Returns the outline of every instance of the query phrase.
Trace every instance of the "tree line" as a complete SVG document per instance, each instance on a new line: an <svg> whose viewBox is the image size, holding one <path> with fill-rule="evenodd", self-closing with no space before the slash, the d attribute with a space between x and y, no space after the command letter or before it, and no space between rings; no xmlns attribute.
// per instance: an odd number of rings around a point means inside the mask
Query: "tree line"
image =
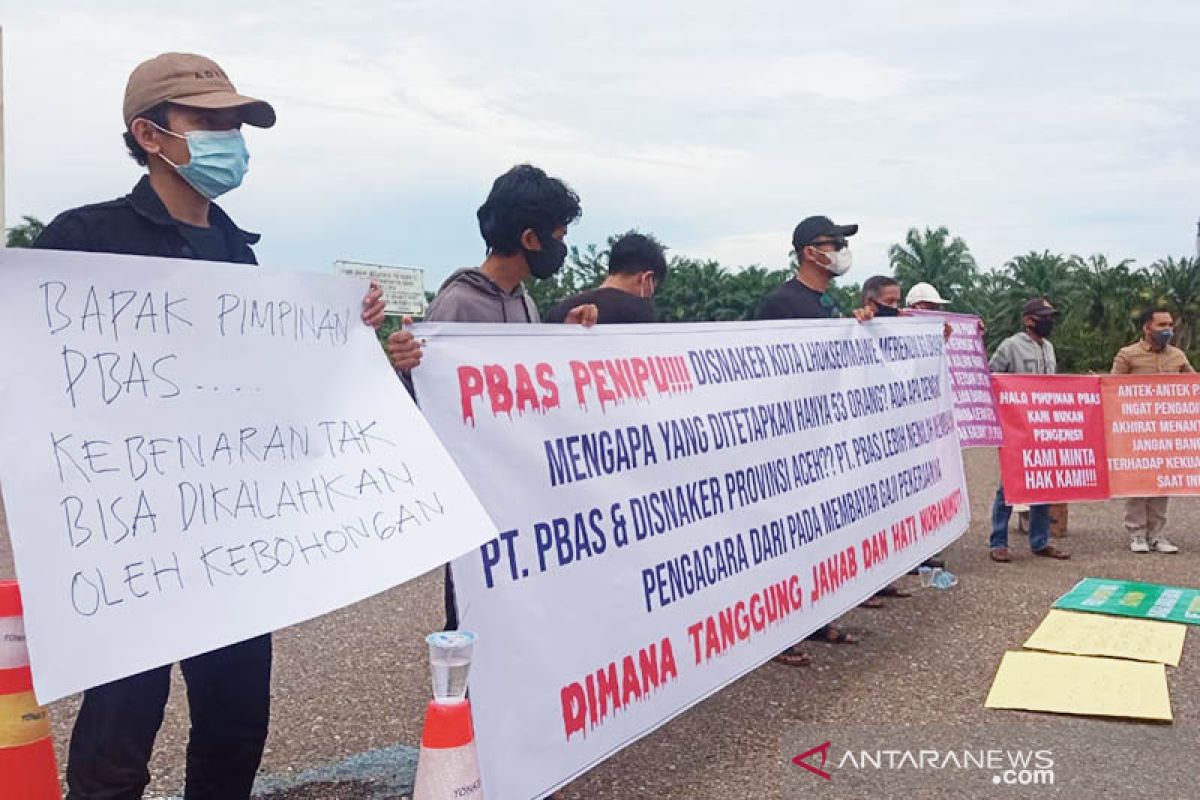
<svg viewBox="0 0 1200 800"><path fill-rule="evenodd" d="M909 230L904 241L889 248L889 271L905 291L917 282L929 282L951 303L950 310L979 315L986 323L989 350L1020 328L1020 306L1032 296L1045 296L1061 311L1053 338L1061 372L1106 372L1117 349L1139 338L1138 314L1148 306L1165 306L1177 317L1175 344L1186 351L1194 364L1200 363L1200 259L1167 257L1143 266L1130 259L1114 261L1099 253L1085 257L1046 251L1016 255L997 269L981 269L963 240L942 227ZM654 295L661 322L750 320L760 299L794 273L794 261L788 268L768 269L758 265L731 269L714 260L671 256L668 279ZM530 282L529 291L542 312L567 295L599 285L607 274L607 256L613 237L606 246L572 247L564 268L549 280ZM21 224L7 231L8 247L30 247L43 225L38 219L26 216ZM844 314L861 305L860 284L837 282L829 291Z"/></svg>
<svg viewBox="0 0 1200 800"><path fill-rule="evenodd" d="M1194 365L1200 363L1200 337L1196 334L1200 313L1200 259L1167 257L1142 266L1129 259L1114 261L1099 253L1088 257L1044 251L1016 255L997 269L981 269L964 241L943 227L909 230L904 241L889 248L889 268L879 273L893 275L905 292L917 282L930 282L950 302L949 310L978 315L984 320L989 351L1021 327L1020 308L1029 297L1044 296L1061 311L1053 337L1061 373L1108 372L1117 350L1141 337L1137 317L1146 306L1166 306L1176 317L1176 345L1187 351ZM667 279L654 296L661 322L750 320L761 297L794 274L794 253L789 268L772 270L759 266L729 269L716 261L672 256ZM529 290L542 311L569 294L598 285L607 273L606 250L592 244L582 248L572 248L566 266L551 279L530 284ZM829 291L844 314L861 305L860 283L836 282Z"/></svg>

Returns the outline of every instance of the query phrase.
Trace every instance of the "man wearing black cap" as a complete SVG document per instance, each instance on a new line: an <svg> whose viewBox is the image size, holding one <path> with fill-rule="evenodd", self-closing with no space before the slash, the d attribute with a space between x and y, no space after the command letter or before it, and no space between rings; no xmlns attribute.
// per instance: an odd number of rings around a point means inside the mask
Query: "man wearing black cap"
<svg viewBox="0 0 1200 800"><path fill-rule="evenodd" d="M1045 298L1034 298L1027 301L1022 308L1024 330L1004 340L991 358L989 366L993 373L1055 374L1056 370L1055 350L1049 339L1053 329L1056 310ZM1011 560L1008 545L1008 528L1013 508L1006 503L1002 483L997 491L992 511L992 531L989 544L991 560L1005 564ZM1050 544L1050 508L1045 505L1035 505L1030 508L1029 541L1033 555L1057 559L1069 559L1069 553Z"/></svg>
<svg viewBox="0 0 1200 800"><path fill-rule="evenodd" d="M795 278L786 282L768 294L758 306L755 316L759 320L832 318L842 316L827 291L833 278L843 275L851 268L852 260L847 239L857 233L859 225L837 225L825 216L813 216L802 221L794 230L792 241L798 264ZM871 318L870 310L855 311L855 316L860 319Z"/></svg>
<svg viewBox="0 0 1200 800"><path fill-rule="evenodd" d="M140 64L129 76L124 101L125 142L131 157L148 171L130 193L122 198L69 210L55 217L34 244L38 248L256 264L252 247L260 238L239 228L212 200L240 186L250 159L241 131L243 123L265 129L275 124L275 112L267 102L239 94L223 70L208 57L168 52ZM187 800L236 800L249 797L268 733L272 647L269 634L183 660L180 666L186 684L191 725L184 795ZM74 727L66 772L69 800L138 800L150 779L148 766L170 689L170 664L85 691ZM377 328L384 319L384 304L378 287L373 287L364 300L363 321ZM410 368L420 350L409 333L405 358L396 358Z"/></svg>
<svg viewBox="0 0 1200 800"><path fill-rule="evenodd" d="M859 225L837 225L826 216L815 216L804 219L794 230L792 240L798 264L796 276L770 292L760 303L754 315L757 320L797 319L824 319L842 316L833 299L827 292L833 278L844 274L851 268L852 260L847 239L857 233ZM857 642L857 638L830 623L816 631L808 638L820 641L849 644ZM792 666L806 666L811 659L794 645L778 655L775 661ZM854 310L854 316L862 322L873 317L872 308Z"/></svg>

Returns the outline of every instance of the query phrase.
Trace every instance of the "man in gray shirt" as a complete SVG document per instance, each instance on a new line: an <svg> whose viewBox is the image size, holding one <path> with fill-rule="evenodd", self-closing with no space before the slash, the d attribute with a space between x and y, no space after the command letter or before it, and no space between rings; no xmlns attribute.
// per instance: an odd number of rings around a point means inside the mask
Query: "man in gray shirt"
<svg viewBox="0 0 1200 800"><path fill-rule="evenodd" d="M1056 311L1045 298L1034 298L1026 302L1022 309L1024 330L1004 340L990 360L989 367L993 373L1017 373L1054 374L1056 370L1055 350L1049 339L1053 328ZM989 544L991 560L1005 564L1011 560L1008 545L1008 528L1013 508L1006 501L1002 483L996 494L992 515L992 531ZM1068 559L1070 554L1049 543L1050 525L1049 506L1035 505L1030 508L1029 541L1033 555L1058 559Z"/></svg>

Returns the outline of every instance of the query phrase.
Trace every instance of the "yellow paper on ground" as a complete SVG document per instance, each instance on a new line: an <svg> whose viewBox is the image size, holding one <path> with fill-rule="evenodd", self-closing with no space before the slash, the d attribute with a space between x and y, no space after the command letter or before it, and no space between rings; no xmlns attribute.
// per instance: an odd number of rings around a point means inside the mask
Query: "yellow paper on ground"
<svg viewBox="0 0 1200 800"><path fill-rule="evenodd" d="M1035 652L1011 651L1004 655L984 707L1168 721L1173 720L1164 664Z"/></svg>
<svg viewBox="0 0 1200 800"><path fill-rule="evenodd" d="M1088 613L1080 613L1052 609L1024 646L1031 649L1078 655L1107 656L1179 666L1188 626L1175 623Z"/></svg>

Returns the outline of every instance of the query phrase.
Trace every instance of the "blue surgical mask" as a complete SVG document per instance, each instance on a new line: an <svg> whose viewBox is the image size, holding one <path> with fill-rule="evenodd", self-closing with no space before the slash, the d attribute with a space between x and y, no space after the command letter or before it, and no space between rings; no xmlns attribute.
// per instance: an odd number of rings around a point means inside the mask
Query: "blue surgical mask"
<svg viewBox="0 0 1200 800"><path fill-rule="evenodd" d="M186 140L190 156L189 163L176 165L160 153L164 161L174 167L180 176L198 192L211 201L240 185L248 168L249 155L241 131L237 129L221 131L193 130L183 135L155 126L164 132Z"/></svg>

